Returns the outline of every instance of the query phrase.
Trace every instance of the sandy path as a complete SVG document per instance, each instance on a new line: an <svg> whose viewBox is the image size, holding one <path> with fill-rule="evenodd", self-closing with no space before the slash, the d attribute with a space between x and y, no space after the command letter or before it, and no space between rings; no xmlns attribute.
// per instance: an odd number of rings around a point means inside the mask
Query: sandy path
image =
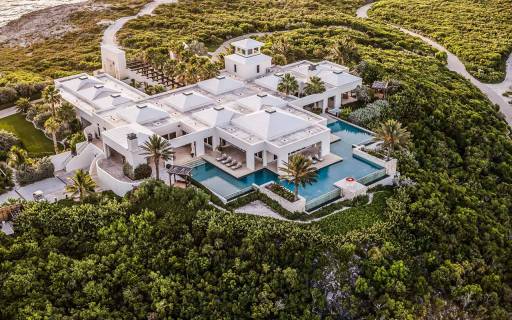
<svg viewBox="0 0 512 320"><path fill-rule="evenodd" d="M445 48L445 47L433 40L417 33L395 25L390 25L409 35L419 38L426 43L438 50L447 53L447 67L448 69L457 73L465 78L478 88L487 96L489 100L495 104L499 105L501 113L504 115L506 120L509 125L512 125L512 106L507 102L512 101L512 99L506 99L502 94L512 86L512 52L507 62L506 77L502 83L496 84L487 84L480 81L474 77L468 72L460 59ZM356 12L357 17L367 19L369 10L373 5L375 3L370 3L359 8Z"/></svg>
<svg viewBox="0 0 512 320"><path fill-rule="evenodd" d="M112 45L119 48L117 41L116 35L119 30L129 21L137 18L142 16L152 14L157 7L162 4L166 4L175 3L177 0L155 0L145 5L142 9L141 9L137 15L131 16L123 17L115 21L105 30L103 35L102 44Z"/></svg>

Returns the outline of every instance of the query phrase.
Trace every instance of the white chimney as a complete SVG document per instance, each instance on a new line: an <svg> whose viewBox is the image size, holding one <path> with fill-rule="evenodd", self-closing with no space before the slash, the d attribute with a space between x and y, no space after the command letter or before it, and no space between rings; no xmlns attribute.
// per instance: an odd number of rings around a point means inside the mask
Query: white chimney
<svg viewBox="0 0 512 320"><path fill-rule="evenodd" d="M127 135L127 139L128 151L134 152L137 151L138 147L138 142L137 135L134 133L130 133Z"/></svg>

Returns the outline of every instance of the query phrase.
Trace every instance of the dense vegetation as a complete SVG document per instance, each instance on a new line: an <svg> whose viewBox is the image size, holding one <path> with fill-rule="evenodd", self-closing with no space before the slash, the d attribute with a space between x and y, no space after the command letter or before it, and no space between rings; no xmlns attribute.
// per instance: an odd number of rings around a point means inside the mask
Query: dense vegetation
<svg viewBox="0 0 512 320"><path fill-rule="evenodd" d="M75 12L66 23L72 24L74 31L66 33L61 37L52 37L26 47L14 46L0 46L0 97L0 108L3 102L13 102L20 96L30 97L36 95L41 90L41 86L52 78L56 78L76 73L82 71L92 71L101 68L99 44L104 26L97 24L102 20L115 19L119 17L131 15L137 12L149 0L93 0L92 3L98 7L104 6L104 9L86 10ZM21 84L25 87L39 87L35 92L13 91ZM13 94L17 95L9 99L2 99L2 95L8 97Z"/></svg>
<svg viewBox="0 0 512 320"><path fill-rule="evenodd" d="M211 211L205 194L194 189L172 189L160 183L147 183L123 201L102 201L98 203L69 206L64 204L30 203L24 213L16 222L17 238L0 237L0 256L2 261L0 275L0 318L5 319L49 318L54 319L68 317L86 319L251 318L259 319L300 317L309 319L330 314L322 282L327 269L326 240L320 233L269 219L264 220Z"/></svg>
<svg viewBox="0 0 512 320"><path fill-rule="evenodd" d="M2 239L0 279L0 310L3 319L67 315L83 318L220 318L309 318L333 315L344 318L447 319L475 318L510 319L512 312L510 214L512 207L512 145L509 129L496 110L475 87L444 67L443 57L419 41L378 23L354 18L326 6L328 2L212 1L181 1L178 5L162 7L156 16L137 19L123 33L123 43L131 48L166 47L174 40L200 40L210 46L239 33L243 23L252 24L243 32L294 29L260 38L267 44L267 52L289 62L304 58L321 59L330 54L329 48L340 41L352 44L346 63L368 83L385 78L399 84L395 92L388 97L389 105L379 117L399 119L413 135L410 150L398 153L401 174L412 179L413 183L396 191L384 202L385 194L377 194L368 219L354 220L357 230L344 234L343 213L328 218L332 225L315 224L307 226L209 211L204 194L148 185L121 202L97 203L61 208L57 205L32 204L17 223L16 238ZM300 12L299 4L308 8Z"/></svg>
<svg viewBox="0 0 512 320"><path fill-rule="evenodd" d="M377 2L370 12L371 17L398 24L412 30L417 30L437 40L464 62L468 71L476 77L487 82L499 82L503 80L504 76L505 61L512 50L512 23L512 1L507 0L382 0Z"/></svg>

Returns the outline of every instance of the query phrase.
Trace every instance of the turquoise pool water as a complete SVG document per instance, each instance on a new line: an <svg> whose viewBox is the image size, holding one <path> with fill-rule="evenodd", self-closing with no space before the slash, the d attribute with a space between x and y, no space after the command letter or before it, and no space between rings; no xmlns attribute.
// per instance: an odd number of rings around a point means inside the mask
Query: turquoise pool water
<svg viewBox="0 0 512 320"><path fill-rule="evenodd" d="M332 190L336 189L333 184L342 179L350 176L358 179L381 169L381 167L353 157L352 154L352 145L361 143L369 140L372 136L366 131L342 121L337 121L327 125L331 130L332 134L339 136L341 140L331 144L331 152L343 157L343 161L333 164L318 171L317 182L304 188L299 188L299 194L308 200L316 198ZM207 163L196 167L192 170L192 178L197 181L215 193L227 199L231 195L254 184L260 185L272 181L279 181L278 175L267 169L263 169L242 178L238 179L217 168L211 164ZM281 184L293 191L293 186L281 180Z"/></svg>

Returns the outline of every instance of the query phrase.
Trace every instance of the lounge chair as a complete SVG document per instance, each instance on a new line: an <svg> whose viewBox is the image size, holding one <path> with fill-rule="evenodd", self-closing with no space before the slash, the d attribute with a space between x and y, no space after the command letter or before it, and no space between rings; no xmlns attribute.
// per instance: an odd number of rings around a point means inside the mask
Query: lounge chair
<svg viewBox="0 0 512 320"><path fill-rule="evenodd" d="M242 163L238 162L235 166L232 167L233 170L236 170L242 167Z"/></svg>
<svg viewBox="0 0 512 320"><path fill-rule="evenodd" d="M311 164L316 164L317 162L318 161L311 156L308 157L308 159L313 163Z"/></svg>
<svg viewBox="0 0 512 320"><path fill-rule="evenodd" d="M232 161L232 157L230 156L228 156L228 157L220 162L223 164L227 164L227 163Z"/></svg>
<svg viewBox="0 0 512 320"><path fill-rule="evenodd" d="M232 161L227 163L226 166L231 167L237 164L238 163L237 160L233 159Z"/></svg>
<svg viewBox="0 0 512 320"><path fill-rule="evenodd" d="M226 159L227 157L227 155L226 154L222 154L221 156L216 158L217 161L222 161Z"/></svg>
<svg viewBox="0 0 512 320"><path fill-rule="evenodd" d="M321 154L317 154L313 157L320 162L324 161L324 159L319 155Z"/></svg>

